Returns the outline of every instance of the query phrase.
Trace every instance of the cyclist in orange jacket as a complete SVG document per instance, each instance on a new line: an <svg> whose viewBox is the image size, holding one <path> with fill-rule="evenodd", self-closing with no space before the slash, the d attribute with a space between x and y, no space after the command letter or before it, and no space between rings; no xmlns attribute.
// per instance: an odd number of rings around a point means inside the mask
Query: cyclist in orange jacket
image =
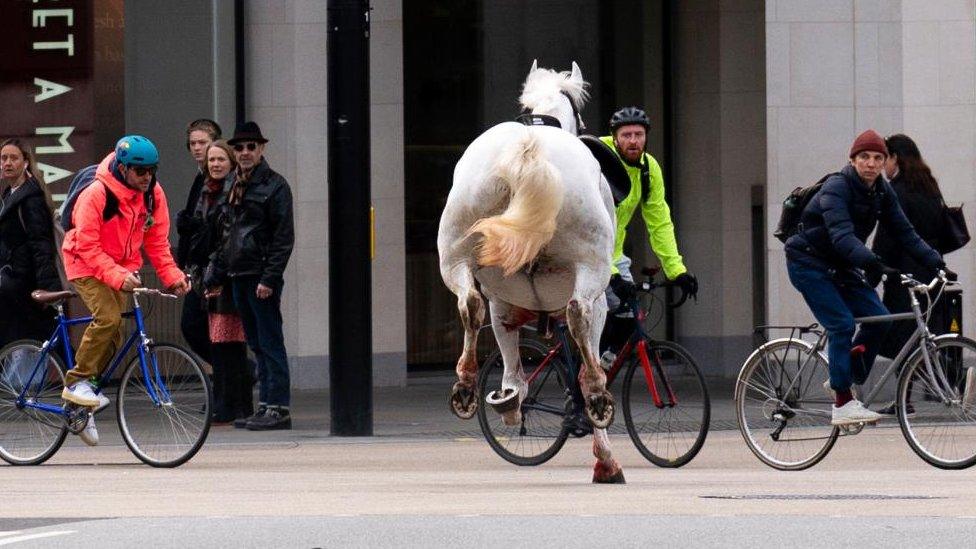
<svg viewBox="0 0 976 549"><path fill-rule="evenodd" d="M114 355L121 342L122 315L127 306L126 293L141 285L138 272L142 264L143 249L167 289L181 296L190 289L189 282L172 257L168 236L170 222L165 194L155 178L159 157L157 149L149 139L135 134L119 139L115 149L98 166L94 181L79 194L71 213L71 229L67 232L62 248L66 275L94 317L86 329L76 354L76 364L66 374L62 398L75 404L100 410L109 404L106 396L95 391L92 381ZM94 446L99 440L93 416L80 436L85 443ZM146 193L151 191L153 206L151 212L145 201Z"/></svg>

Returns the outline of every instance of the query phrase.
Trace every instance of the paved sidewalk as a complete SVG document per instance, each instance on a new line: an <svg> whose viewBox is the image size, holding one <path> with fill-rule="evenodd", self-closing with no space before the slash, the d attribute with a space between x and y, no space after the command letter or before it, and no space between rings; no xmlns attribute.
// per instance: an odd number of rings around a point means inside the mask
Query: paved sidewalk
<svg viewBox="0 0 976 549"><path fill-rule="evenodd" d="M406 387L383 387L374 389L374 437L460 438L482 438L476 417L466 422L459 419L450 412L448 402L451 388L456 380L452 375L412 377ZM302 438L330 436L330 396L328 390L292 392L293 435ZM738 429L734 417L734 404L732 400L733 380L709 379L708 386L712 407L711 431ZM258 437L264 440L289 438L287 432L250 433L228 427L214 427L210 434L220 439L236 430L240 435ZM618 415L611 429L612 433L625 434L622 411L618 409Z"/></svg>
<svg viewBox="0 0 976 549"><path fill-rule="evenodd" d="M438 375L411 376L406 387L383 387L374 389L374 407L373 416L375 437L420 438L483 438L476 418L466 421L458 419L449 411L448 402L450 391L456 379L451 375ZM330 399L329 390L292 392L293 431L256 433L225 426L212 428L209 440L218 442L237 441L247 438L264 441L304 440L330 437ZM708 378L707 383L711 404L710 432L738 430L733 399L734 379ZM622 411L618 408L616 418L610 430L611 434L626 434ZM880 397L872 407L877 408L885 399ZM619 403L619 382L616 395Z"/></svg>

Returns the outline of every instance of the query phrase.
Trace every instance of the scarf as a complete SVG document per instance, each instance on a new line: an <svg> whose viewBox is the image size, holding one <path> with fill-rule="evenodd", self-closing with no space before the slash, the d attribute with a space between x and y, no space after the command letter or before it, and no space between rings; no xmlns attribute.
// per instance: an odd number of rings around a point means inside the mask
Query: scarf
<svg viewBox="0 0 976 549"><path fill-rule="evenodd" d="M253 169L245 173L241 170L239 168L236 173L236 178L228 194L228 203L233 206L239 206L242 202L250 178L253 172Z"/></svg>

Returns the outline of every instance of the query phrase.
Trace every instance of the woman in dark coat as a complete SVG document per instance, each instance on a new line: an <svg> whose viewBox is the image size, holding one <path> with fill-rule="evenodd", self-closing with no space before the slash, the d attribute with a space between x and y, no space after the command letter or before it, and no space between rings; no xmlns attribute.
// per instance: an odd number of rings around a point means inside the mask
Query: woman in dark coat
<svg viewBox="0 0 976 549"><path fill-rule="evenodd" d="M226 424L253 415L252 377L251 370L247 361L245 336L242 322L231 295L218 290L206 293L213 370L214 408L213 421L218 424ZM223 206L226 202L226 194L232 183L236 167L235 155L229 145L223 140L216 140L208 146L206 152L206 176L194 214L203 221L203 229L190 245L190 261L199 261L198 265L205 266L209 263L209 257L222 243L224 236ZM194 286L202 291L203 285Z"/></svg>
<svg viewBox="0 0 976 549"><path fill-rule="evenodd" d="M921 238L934 249L940 250L939 236L944 222L942 215L943 200L938 183L923 159L915 142L906 135L896 134L885 139L890 155L885 166L886 173L903 211ZM882 226L877 233L872 248L884 263L923 282L929 282L937 275L937 269L918 263ZM914 320L894 322L882 343L879 354L893 359L917 327ZM883 285L883 303L891 313L909 312L911 308L908 290L897 280L889 279ZM944 323L940 308L935 308L932 313L929 324L933 331L939 332ZM894 414L894 405L878 410L884 414ZM924 311L927 306L923 295L921 304Z"/></svg>
<svg viewBox="0 0 976 549"><path fill-rule="evenodd" d="M0 192L0 347L18 339L46 340L51 334L55 324L55 314L32 300L29 295L34 289L61 290L62 286L56 255L57 251L54 238L51 198L45 185L34 172L35 163L31 149L19 139L9 139L0 144L0 178L3 188Z"/></svg>
<svg viewBox="0 0 976 549"><path fill-rule="evenodd" d="M886 138L886 144L891 154L885 167L886 172L904 213L922 239L934 249L940 249L939 235L942 231L943 218L941 213L943 200L937 181L922 158L915 142L904 134L897 134ZM873 249L883 262L905 273L911 273L916 279L927 282L936 277L936 270L919 263L898 244L882 227L874 240ZM884 284L884 303L891 313L910 312L909 292L896 280L887 280ZM915 328L913 320L894 323L882 346L881 354L890 358L894 357ZM941 326L934 317L930 323L934 327Z"/></svg>

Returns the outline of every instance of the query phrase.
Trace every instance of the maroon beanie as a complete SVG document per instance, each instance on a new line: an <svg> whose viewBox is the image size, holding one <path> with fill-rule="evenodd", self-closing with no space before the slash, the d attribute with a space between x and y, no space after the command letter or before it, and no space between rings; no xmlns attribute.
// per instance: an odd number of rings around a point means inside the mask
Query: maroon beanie
<svg viewBox="0 0 976 549"><path fill-rule="evenodd" d="M859 135L854 141L850 150L849 158L853 158L861 152L866 151L878 152L886 156L889 156L884 139L876 132L872 129L868 129Z"/></svg>

